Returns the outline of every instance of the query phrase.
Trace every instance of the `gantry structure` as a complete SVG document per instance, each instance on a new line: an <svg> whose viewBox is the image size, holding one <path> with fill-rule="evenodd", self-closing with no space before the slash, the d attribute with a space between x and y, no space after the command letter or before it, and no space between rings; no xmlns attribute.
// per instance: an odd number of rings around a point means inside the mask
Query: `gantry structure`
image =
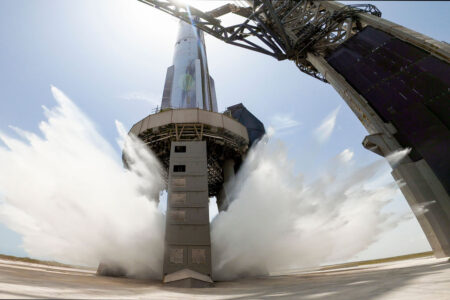
<svg viewBox="0 0 450 300"><path fill-rule="evenodd" d="M138 0L178 18L227 43L271 56L279 60L292 60L301 71L323 82L331 84L359 119L369 133L362 141L364 147L382 156L386 156L400 149L411 148L409 155L399 163L391 163L393 177L400 183L400 188L414 212L436 256L441 257L450 256L450 92L450 46L402 26L381 18L381 13L374 5L345 5L335 1L285 0L232 1L209 11L203 11L189 5L172 0ZM231 25L225 25L224 19L230 16L237 21ZM413 209L419 206L427 208L423 210Z"/></svg>
<svg viewBox="0 0 450 300"><path fill-rule="evenodd" d="M203 12L188 5L181 5L176 1L166 1L138 0L192 24L193 17L200 18L193 24L203 31L230 44L271 56L279 60L289 59L294 61L301 71L318 79L326 82L324 76L306 59L307 53L313 51L325 55L334 48L362 29L362 25L355 16L359 13L367 13L378 17L382 14L375 6L370 4L339 6L318 1L275 1L265 0L249 2L250 6L242 6L231 3L226 4L208 12ZM230 13L243 17L246 21L228 26L223 26L220 18Z"/></svg>

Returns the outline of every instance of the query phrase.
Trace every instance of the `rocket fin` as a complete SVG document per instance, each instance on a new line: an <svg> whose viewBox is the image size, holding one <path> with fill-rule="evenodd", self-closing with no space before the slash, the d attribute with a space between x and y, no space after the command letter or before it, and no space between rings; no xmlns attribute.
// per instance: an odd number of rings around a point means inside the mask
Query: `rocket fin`
<svg viewBox="0 0 450 300"><path fill-rule="evenodd" d="M174 72L174 67L172 64L167 70L164 87L162 100L161 105L161 109L171 108L171 98L173 82Z"/></svg>
<svg viewBox="0 0 450 300"><path fill-rule="evenodd" d="M205 105L203 97L202 86L202 72L201 68L200 59L196 59L195 62L195 87L196 103L195 107L203 109L205 109Z"/></svg>
<svg viewBox="0 0 450 300"><path fill-rule="evenodd" d="M213 79L210 75L209 78L210 85L211 97L211 107L213 112L218 112L217 99L216 97L215 84Z"/></svg>

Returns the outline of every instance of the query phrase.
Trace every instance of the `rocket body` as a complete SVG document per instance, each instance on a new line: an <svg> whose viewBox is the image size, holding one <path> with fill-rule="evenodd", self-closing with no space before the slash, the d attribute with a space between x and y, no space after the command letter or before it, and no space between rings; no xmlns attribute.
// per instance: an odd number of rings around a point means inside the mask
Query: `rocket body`
<svg viewBox="0 0 450 300"><path fill-rule="evenodd" d="M173 58L173 65L168 68L167 71L161 107L162 109L169 108L177 109L184 108L198 108L217 112L217 104L213 79L209 74L203 33L190 24L181 21L177 39L175 45L175 50Z"/></svg>

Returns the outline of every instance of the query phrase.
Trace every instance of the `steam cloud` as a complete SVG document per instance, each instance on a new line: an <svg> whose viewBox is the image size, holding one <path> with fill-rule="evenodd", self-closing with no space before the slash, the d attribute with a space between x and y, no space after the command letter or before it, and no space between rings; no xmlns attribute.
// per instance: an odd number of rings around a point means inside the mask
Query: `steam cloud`
<svg viewBox="0 0 450 300"><path fill-rule="evenodd" d="M23 236L23 248L34 257L57 260L68 263L95 266L100 262L125 267L129 275L159 277L162 270L164 223L163 215L158 211L156 202L148 197L156 195L163 187L159 163L137 140L128 137L121 124L117 122L122 144L131 160L130 171L124 169L117 153L99 134L87 117L57 88L52 87L52 92L58 104L55 108L49 109L44 108L47 120L39 125L43 137L16 129L15 130L25 141L19 140L0 134L1 139L8 148L0 147L0 163L2 167L0 174L0 191L3 195L0 207L0 221Z"/></svg>
<svg viewBox="0 0 450 300"><path fill-rule="evenodd" d="M164 215L158 211L155 196L164 186L158 161L138 140L128 136L120 123L116 124L121 138L120 142L128 156L129 170L124 170L116 152L99 134L92 123L60 90L51 88L58 105L52 109L45 109L47 120L39 125L42 137L14 128L23 140L12 138L0 132L0 138L7 147L0 147L0 221L23 236L23 247L31 256L75 264L94 266L101 262L123 267L129 275L161 278L164 238ZM256 275L292 268L315 266L328 262L347 259L368 247L384 231L396 225L397 220L380 210L389 202L397 188L394 184L367 190L363 184L374 177L382 165L382 161L360 168L355 168L351 161L353 154L348 148L333 160L328 171L315 181L308 183L292 169L293 163L288 159L284 145L265 139L250 151L234 183L232 194L234 200L227 211L218 215L212 223L213 276L217 279L230 279L246 275ZM320 130L321 141L329 137L334 127L338 108L330 116ZM404 151L391 156L393 162L399 161L408 151Z"/></svg>
<svg viewBox="0 0 450 300"><path fill-rule="evenodd" d="M293 163L287 158L286 149L281 143L273 143L266 138L251 150L234 183L233 196L234 200L226 212L221 213L212 221L213 273L216 279L231 279L242 276L267 274L271 272L316 266L328 262L334 262L348 259L365 249L376 240L381 233L395 226L404 217L394 218L389 214L382 212L382 208L394 197L397 187L394 183L372 189L365 188L364 183L374 178L383 165L382 160L357 169L350 162L352 154L347 149L334 159L326 173L311 183L306 183L300 175L296 175L292 169ZM393 154L389 159L398 163L408 152L407 150Z"/></svg>
<svg viewBox="0 0 450 300"><path fill-rule="evenodd" d="M315 129L314 133L317 140L321 143L325 142L331 135L333 131L335 126L338 113L340 109L340 105L326 117L318 128Z"/></svg>

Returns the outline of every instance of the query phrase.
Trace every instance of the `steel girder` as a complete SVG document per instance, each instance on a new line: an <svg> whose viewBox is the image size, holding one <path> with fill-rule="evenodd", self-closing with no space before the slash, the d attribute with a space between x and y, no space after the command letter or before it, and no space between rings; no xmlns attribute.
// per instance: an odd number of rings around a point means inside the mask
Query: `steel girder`
<svg viewBox="0 0 450 300"><path fill-rule="evenodd" d="M204 12L189 5L180 3L175 0L138 0L194 25L200 29L227 43L268 55L280 60L288 59L293 60L301 71L320 80L326 82L325 78L306 59L307 52L311 52L317 55L325 56L350 37L362 29L363 25L358 20L358 14L366 13L381 17L381 12L374 6L369 4L359 5L349 5L337 8L327 5L327 1L293 0L260 0L248 1L250 6L240 6L229 3L208 12ZM221 17L231 13L243 17L242 22L229 26L222 25Z"/></svg>

